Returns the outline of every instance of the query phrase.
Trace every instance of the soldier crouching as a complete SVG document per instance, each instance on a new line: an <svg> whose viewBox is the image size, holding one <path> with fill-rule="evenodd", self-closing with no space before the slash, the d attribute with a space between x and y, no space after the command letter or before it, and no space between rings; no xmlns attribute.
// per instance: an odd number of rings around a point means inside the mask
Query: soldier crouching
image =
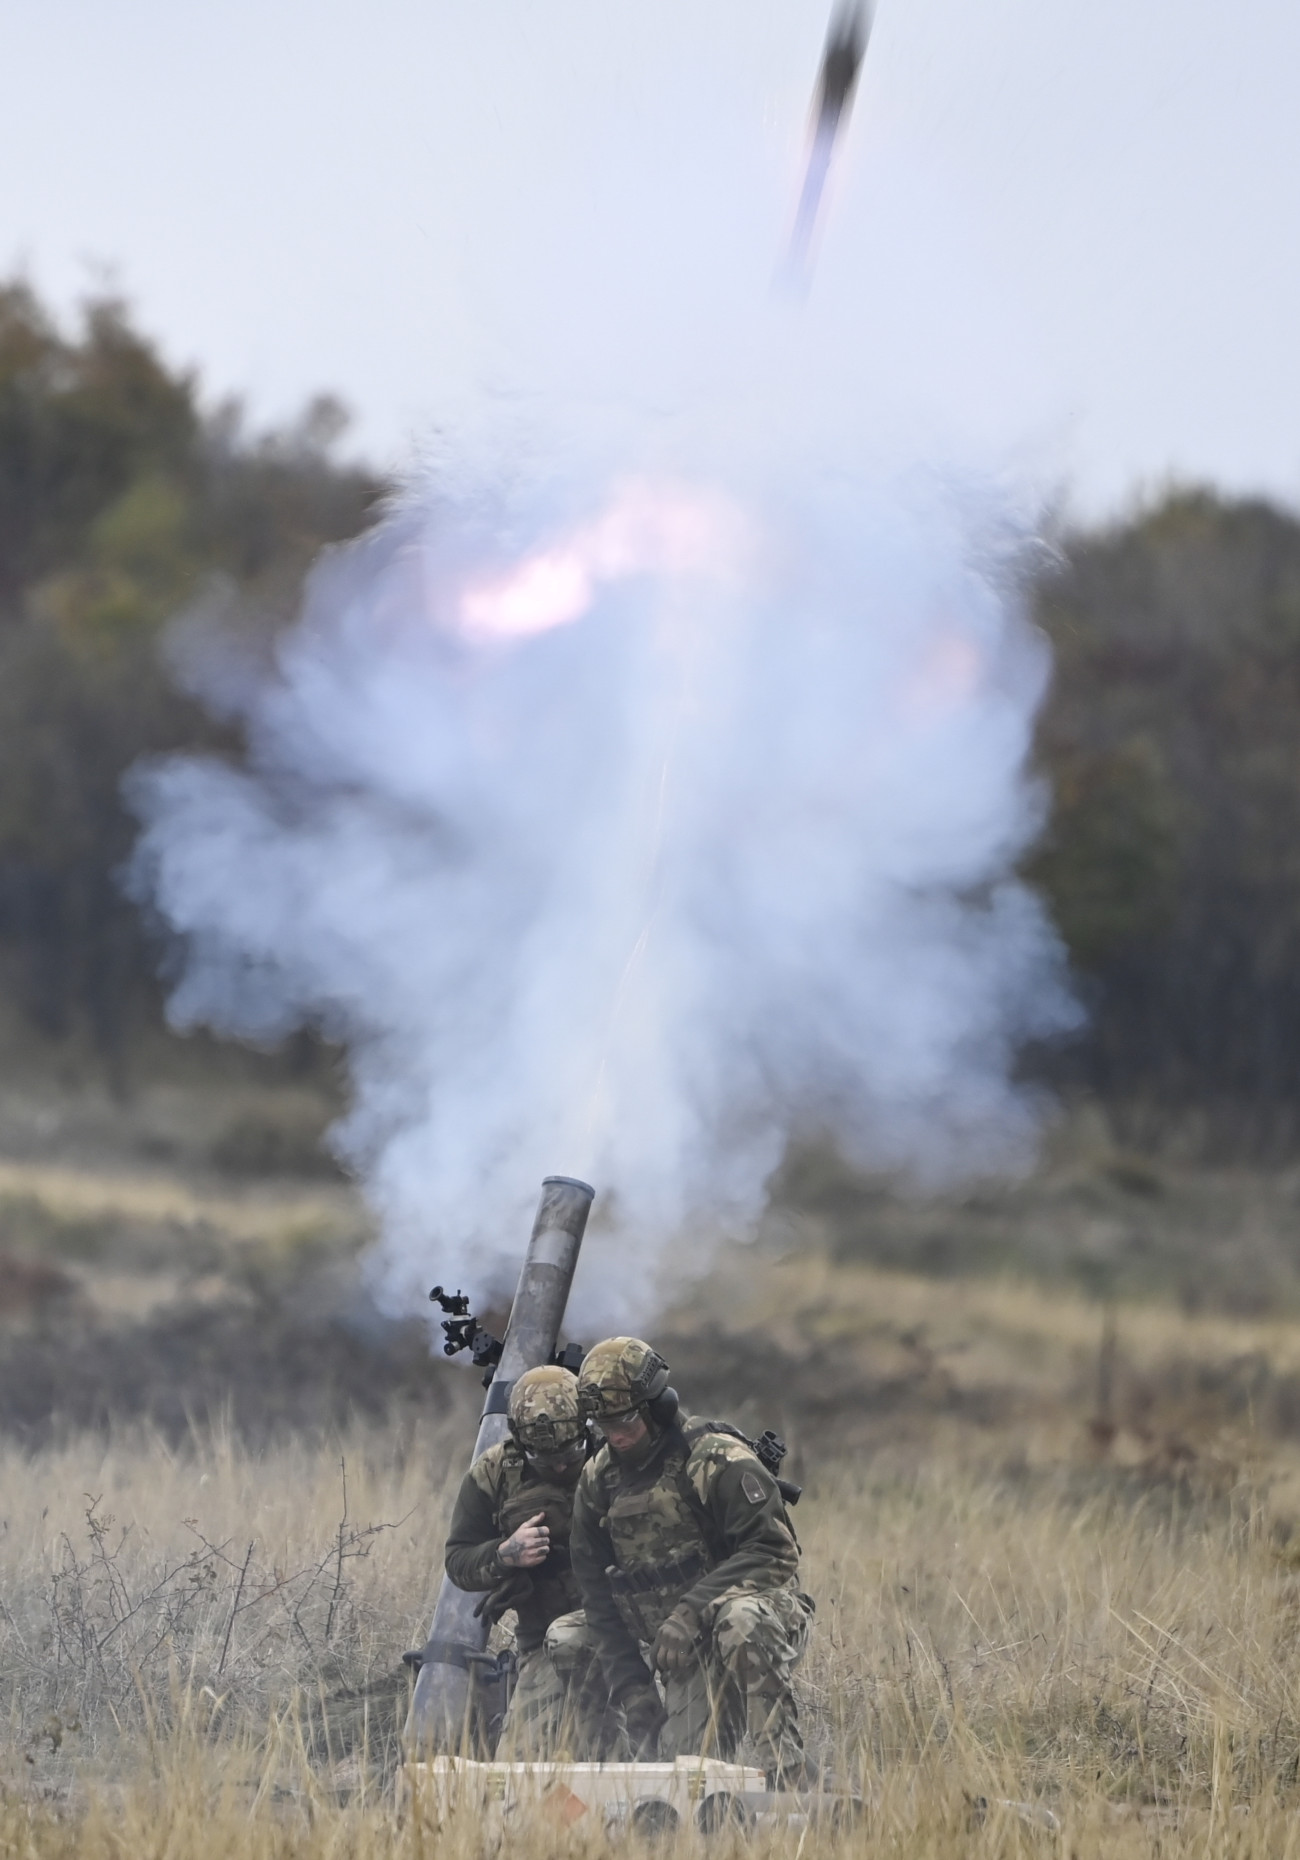
<svg viewBox="0 0 1300 1860"><path fill-rule="evenodd" d="M569 1370L548 1366L524 1372L512 1386L507 1411L510 1438L487 1450L471 1467L460 1487L444 1555L449 1580L464 1590L486 1592L476 1612L494 1624L512 1609L516 1617L517 1679L498 1741L498 1749L533 1758L566 1754L577 1760L597 1760L609 1754L617 1735L608 1707L608 1690L580 1609L580 1594L571 1568L569 1541L575 1488L590 1451L590 1435L578 1407L576 1379Z"/></svg>
<svg viewBox="0 0 1300 1860"><path fill-rule="evenodd" d="M581 1411L604 1435L606 1443L582 1470L574 1503L571 1540L572 1565L584 1604L586 1643L598 1646L613 1701L621 1708L634 1755L644 1758L700 1754L739 1758L763 1768L776 1787L799 1787L808 1779L791 1678L808 1644L815 1604L798 1586L799 1549L779 1488L747 1442L714 1423L680 1415L665 1361L638 1338L613 1338L589 1351L577 1378Z"/></svg>

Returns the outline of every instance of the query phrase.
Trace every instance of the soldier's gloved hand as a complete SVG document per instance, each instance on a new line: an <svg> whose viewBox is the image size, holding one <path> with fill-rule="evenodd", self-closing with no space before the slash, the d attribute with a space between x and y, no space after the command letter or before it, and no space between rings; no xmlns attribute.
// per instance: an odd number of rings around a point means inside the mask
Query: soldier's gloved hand
<svg viewBox="0 0 1300 1860"><path fill-rule="evenodd" d="M634 1760L652 1761L657 1757L659 1735L667 1721L667 1715L657 1689L651 1683L623 1696L619 1702L623 1711L628 1740Z"/></svg>
<svg viewBox="0 0 1300 1860"><path fill-rule="evenodd" d="M474 1617L486 1619L490 1625L496 1625L507 1612L516 1608L534 1594L533 1578L522 1569L509 1574L482 1596L474 1610Z"/></svg>
<svg viewBox="0 0 1300 1860"><path fill-rule="evenodd" d="M662 1624L654 1640L651 1657L655 1669L666 1677L678 1674L695 1661L700 1625L699 1618L691 1607L684 1602L679 1604Z"/></svg>

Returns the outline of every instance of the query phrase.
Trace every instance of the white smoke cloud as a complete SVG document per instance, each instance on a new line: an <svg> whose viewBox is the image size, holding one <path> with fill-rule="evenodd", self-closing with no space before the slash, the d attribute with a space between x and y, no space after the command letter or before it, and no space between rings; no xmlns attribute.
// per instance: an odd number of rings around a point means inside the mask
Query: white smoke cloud
<svg viewBox="0 0 1300 1860"><path fill-rule="evenodd" d="M1057 941L1036 899L1011 874L1041 811L1024 763L1048 665L1015 590L1028 527L973 456L966 416L959 474L934 471L936 418L908 383L955 380L967 363L996 400L978 294L947 274L948 311L914 266L902 270L918 314L887 306L879 239L869 293L876 330L894 331L889 371L864 352L851 277L835 279L830 307L773 302L763 284L779 246L780 212L718 216L719 174L739 198L746 172L734 126L711 112L678 124L680 185L645 161L627 186L646 210L609 245L538 247L509 279L510 318L536 317L520 344L523 396L462 404L436 464L368 538L323 559L272 675L235 683L192 660L188 676L247 726L247 763L177 756L136 772L131 794L144 827L131 883L181 939L173 1021L263 1041L315 1022L346 1044L355 1090L335 1144L358 1172L381 1225L373 1282L389 1309L416 1311L433 1276L484 1293L511 1285L543 1174L576 1174L597 1185L599 1218L579 1276L584 1322L649 1317L657 1264L673 1241L752 1231L771 1175L792 1136L830 1136L858 1162L934 1178L1021 1164L1031 1152L1039 1107L1012 1079L1017 1046L1072 1020Z"/></svg>
<svg viewBox="0 0 1300 1860"><path fill-rule="evenodd" d="M749 504L681 483L625 485L567 527L515 508L492 519L444 499L406 510L317 568L302 621L284 643L275 675L244 692L248 766L175 756L137 774L133 796L144 823L135 880L185 942L184 967L170 1002L174 1022L264 1040L316 1021L348 1045L356 1100L336 1142L361 1175L382 1224L377 1284L390 1307L411 1309L431 1274L495 1291L509 1277L544 1173L577 1173L597 1183L610 1216L585 1273L589 1301L611 1316L639 1310L662 1243L684 1231L748 1230L791 1134L831 1134L859 1161L945 1174L1024 1160L1035 1108L1008 1078L1017 1041L1063 1023L1057 943L1034 898L1007 874L1038 816L1022 769L1046 660L1007 589L1005 564L943 508L863 485L800 509L781 489Z"/></svg>

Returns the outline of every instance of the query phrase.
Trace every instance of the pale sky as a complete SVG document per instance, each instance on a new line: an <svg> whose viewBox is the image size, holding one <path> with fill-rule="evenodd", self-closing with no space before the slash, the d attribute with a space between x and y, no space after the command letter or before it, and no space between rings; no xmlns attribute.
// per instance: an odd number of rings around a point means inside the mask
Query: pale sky
<svg viewBox="0 0 1300 1860"><path fill-rule="evenodd" d="M617 338L621 301L656 319L657 360L636 391L654 398L667 330L676 395L723 350L726 307L711 282L725 273L728 305L769 292L793 200L829 0L210 0L0 0L0 268L24 271L61 311L109 274L172 361L198 368L208 399L238 392L259 422L285 418L320 388L338 392L357 416L352 444L380 464L400 463L482 392L616 395L640 369L635 344ZM1283 0L883 0L825 220L809 299L780 313L860 330L873 367L950 413L966 444L1017 457L1093 512L1178 476L1300 500L1300 7Z"/></svg>

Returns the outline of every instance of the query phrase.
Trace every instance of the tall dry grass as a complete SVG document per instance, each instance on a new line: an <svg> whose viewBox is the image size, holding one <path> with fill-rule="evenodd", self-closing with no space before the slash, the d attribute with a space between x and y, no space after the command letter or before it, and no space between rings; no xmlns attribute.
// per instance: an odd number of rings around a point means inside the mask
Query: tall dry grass
<svg viewBox="0 0 1300 1860"><path fill-rule="evenodd" d="M920 1465L912 1477L875 1480L845 1470L823 1495L808 1539L823 1623L806 1678L822 1737L870 1777L935 1761L958 1768L972 1793L1025 1795L1063 1806L1090 1794L1114 1804L1180 1807L1246 1802L1294 1790L1300 1770L1300 1693L1296 1669L1300 1582L1273 1540L1267 1497L1249 1486L1223 1491L1178 1478L1145 1481L1104 1471L1006 1472L953 1459Z"/></svg>
<svg viewBox="0 0 1300 1860"><path fill-rule="evenodd" d="M400 1652L422 1640L438 1579L450 1472L465 1446L431 1424L396 1437L362 1429L327 1444L288 1440L257 1454L225 1432L199 1431L178 1450L138 1429L106 1442L87 1435L29 1457L10 1446L0 1452L0 1698L9 1726L10 1751L42 1786L119 1770L141 1738L160 1739L199 1712L206 1734L255 1735L286 1712L296 1713L327 1758L350 1753L364 1737L374 1760L390 1762L407 1688Z"/></svg>
<svg viewBox="0 0 1300 1860"><path fill-rule="evenodd" d="M984 1285L965 1313L978 1335L1019 1336L1044 1390L1040 1410L976 1424L929 1369L938 1404L923 1428L913 1410L894 1439L881 1422L869 1451L803 1440L810 1488L797 1514L819 1626L800 1681L808 1740L818 1758L871 1802L865 1826L842 1841L863 1851L921 1856L1037 1852L1054 1839L1075 1855L1300 1852L1300 1566L1292 1536L1300 1447L1233 1410L1231 1454L1211 1432L1177 1452L1122 1453L1124 1413L1108 1436L1085 1404L1067 1409L1093 1317ZM399 1654L423 1637L434 1593L447 1504L468 1443L432 1423L252 1451L227 1434L197 1433L179 1449L139 1432L73 1440L35 1455L0 1449L0 1695L9 1728L0 1769L0 1852L30 1855L352 1855L479 1854L483 1829L398 1826L389 1806L406 1685ZM1122 1319L1133 1386L1196 1352L1234 1362L1246 1335L1167 1313ZM877 1278L871 1289L876 1322L910 1319L926 1288ZM1064 1828L1056 1837L999 1802L1050 1806ZM539 1860L563 1843L541 1827L524 1844ZM1299 1341L1276 1332L1279 1368ZM807 1835L802 1860L835 1840Z"/></svg>

